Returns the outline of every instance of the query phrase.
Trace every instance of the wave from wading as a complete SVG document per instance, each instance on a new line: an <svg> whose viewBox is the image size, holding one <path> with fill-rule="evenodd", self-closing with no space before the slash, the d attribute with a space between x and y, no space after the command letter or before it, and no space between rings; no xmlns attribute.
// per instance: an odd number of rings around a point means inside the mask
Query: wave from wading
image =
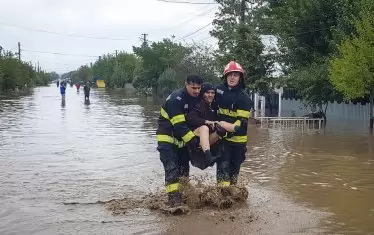
<svg viewBox="0 0 374 235"><path fill-rule="evenodd" d="M248 197L248 191L245 187L239 186L232 186L225 188L218 188L215 186L204 185L200 182L193 184L187 180L182 180L181 192L183 196L184 206L176 211L167 206L167 197L166 193L158 192L160 193L151 193L140 198L125 197L120 199L113 199L106 201L99 201L92 203L78 203L72 202L63 204L102 204L115 215L126 214L128 211L138 209L147 209L167 214L181 214L189 212L189 210L205 208L216 209L221 209L219 210L230 208L236 204L241 204L245 203Z"/></svg>
<svg viewBox="0 0 374 235"><path fill-rule="evenodd" d="M182 182L181 190L183 197L184 204L189 207L185 207L180 211L172 211L166 204L167 197L166 193L149 194L139 199L129 198L117 199L106 203L106 207L115 214L123 214L132 209L143 208L164 213L170 213L172 214L180 212L184 213L191 209L200 209L205 207L223 209L232 207L234 204L245 203L248 197L248 191L245 187L235 186L231 186L223 189L211 186L203 185L201 181L194 185L189 181L184 179Z"/></svg>

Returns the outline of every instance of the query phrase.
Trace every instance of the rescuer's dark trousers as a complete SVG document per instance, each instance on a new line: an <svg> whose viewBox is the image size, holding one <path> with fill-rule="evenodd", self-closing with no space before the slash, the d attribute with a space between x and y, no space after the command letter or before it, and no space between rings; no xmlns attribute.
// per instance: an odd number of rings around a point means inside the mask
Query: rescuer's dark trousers
<svg viewBox="0 0 374 235"><path fill-rule="evenodd" d="M180 187L180 177L188 177L190 168L189 165L189 153L186 147L180 148L172 144L162 143L158 143L157 149L160 154L160 159L163 164L165 173L165 184L167 193L171 193L179 191Z"/></svg>
<svg viewBox="0 0 374 235"><path fill-rule="evenodd" d="M246 146L233 145L226 141L222 141L222 152L220 158L217 159L217 181L219 186L223 186L236 185L241 165L244 162L245 158Z"/></svg>

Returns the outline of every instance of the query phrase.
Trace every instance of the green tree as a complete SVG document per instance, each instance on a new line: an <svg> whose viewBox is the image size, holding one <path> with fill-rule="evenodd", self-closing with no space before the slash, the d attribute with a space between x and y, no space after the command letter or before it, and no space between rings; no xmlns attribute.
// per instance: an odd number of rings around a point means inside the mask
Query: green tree
<svg viewBox="0 0 374 235"><path fill-rule="evenodd" d="M274 60L272 51L265 52L265 47L262 42L260 36L253 13L254 13L259 5L251 4L251 11L248 11L247 1L241 0L217 0L215 1L221 5L220 10L213 22L214 29L210 32L212 36L218 39L218 44L219 48L216 53L216 56L219 67L221 71L229 61L234 60L242 64L245 70L246 76L251 83L250 88L263 93L269 91L268 87L272 85L274 66Z"/></svg>
<svg viewBox="0 0 374 235"><path fill-rule="evenodd" d="M115 61L114 56L113 56L109 54L108 55L104 55L97 60L92 67L93 76L96 78L102 79L106 81L111 78L114 69Z"/></svg>
<svg viewBox="0 0 374 235"><path fill-rule="evenodd" d="M83 66L82 66L77 70L76 75L76 76L79 80L80 81L87 82L91 79L92 73L91 69L86 65Z"/></svg>
<svg viewBox="0 0 374 235"><path fill-rule="evenodd" d="M55 72L50 72L49 75L51 78L51 80L57 80L61 77Z"/></svg>
<svg viewBox="0 0 374 235"><path fill-rule="evenodd" d="M191 45L186 46L190 49L190 52L175 69L178 74L178 78L184 80L187 75L192 73L200 75L206 82L210 82L214 84L220 81L219 77L222 72L221 70L217 71L217 66L214 55L214 50L212 47L202 43L194 43Z"/></svg>
<svg viewBox="0 0 374 235"><path fill-rule="evenodd" d="M362 98L369 95L371 104L370 115L371 120L370 127L373 128L373 107L372 107L374 95L374 17L372 13L374 9L374 4L369 1L362 1L362 10L360 19L356 20L354 24L356 33L342 42L338 47L339 51L339 56L333 59L330 66L330 78L337 90L341 91L346 99Z"/></svg>
<svg viewBox="0 0 374 235"><path fill-rule="evenodd" d="M133 54L128 53L124 52L120 52L117 56L109 55L105 55L99 60L94 63L92 70L93 76L97 78L104 79L107 87L112 88L118 87L119 88L123 88L126 83L131 83L135 76L135 72L136 68L140 65L140 60Z"/></svg>
<svg viewBox="0 0 374 235"><path fill-rule="evenodd" d="M47 85L50 81L51 75L42 71L40 72L36 72L31 63L20 61L10 52L6 51L0 58L0 91L19 90L23 90L23 89L41 85Z"/></svg>
<svg viewBox="0 0 374 235"><path fill-rule="evenodd" d="M186 47L179 43L175 43L168 39L164 39L160 42L154 42L150 45L144 44L139 47L133 47L134 53L142 59L142 72L140 76L135 80L134 85L139 88L152 88L152 92L155 97L158 90L158 80L162 73L168 68L174 68L190 53L190 49Z"/></svg>
<svg viewBox="0 0 374 235"><path fill-rule="evenodd" d="M177 79L177 73L174 69L168 68L161 74L161 75L158 80L158 86L160 90L158 91L159 95L165 97L169 95L176 87L182 87L183 83L184 83L184 79Z"/></svg>
<svg viewBox="0 0 374 235"><path fill-rule="evenodd" d="M263 4L256 13L259 18L258 24L263 34L269 34L274 35L278 38L279 53L278 60L281 65L284 76L286 85L296 88L304 104L313 110L326 111L328 102L334 100L340 94L334 90L328 76L328 65L330 57L337 51L336 43L352 32L352 25L349 21L357 10L358 5L353 0L326 0L322 1L316 0L304 1L294 0L280 1L270 0Z"/></svg>
<svg viewBox="0 0 374 235"><path fill-rule="evenodd" d="M316 62L304 67L303 69L296 71L290 75L289 84L297 90L297 95L300 97L302 102L306 107L310 108L312 112L318 112L323 113L324 118L326 122L326 112L328 105L328 103L334 101L338 96L334 88L328 78L328 61L322 61L320 62Z"/></svg>

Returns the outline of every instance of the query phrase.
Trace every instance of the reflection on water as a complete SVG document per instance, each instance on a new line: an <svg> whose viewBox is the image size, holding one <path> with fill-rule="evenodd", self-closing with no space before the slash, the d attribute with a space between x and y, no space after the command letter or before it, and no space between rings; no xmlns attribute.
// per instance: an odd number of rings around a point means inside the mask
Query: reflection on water
<svg viewBox="0 0 374 235"><path fill-rule="evenodd" d="M62 100L57 87L36 88L32 95L12 99L3 97L0 102L0 198L3 203L0 212L0 234L73 234L114 234L123 233L154 234L163 231L179 231L182 227L189 234L188 228L196 222L211 232L235 231L226 222L219 225L212 224L211 212L196 215L199 221L187 216L186 221L166 218L148 211L133 211L121 216L114 217L100 205L64 205L63 202L92 202L127 196L140 197L152 191L158 190L163 184L163 170L156 151L155 132L159 109L150 98L139 98L123 91L107 91L93 88L89 101L85 101L83 93L76 93L74 88L67 88L66 100ZM255 228L266 233L273 233L271 225L284 224L296 232L305 231L310 227L323 228L328 231L342 233L355 232L369 234L374 230L374 170L373 137L366 134L354 134L312 131L302 133L296 130L263 129L250 126L247 157L240 176L250 187L250 205L258 208L261 224L253 224L240 230L245 234L245 228ZM296 212L302 226L296 228L288 217L263 215L260 208L279 208L280 213L290 210L289 216ZM310 217L306 216L310 209L327 212L331 216L322 222L309 223ZM192 168L192 175L206 173ZM209 168L206 172L214 178L214 169ZM180 224L179 230L173 230L172 224ZM222 230L213 230L216 225ZM288 197L282 200L280 194ZM275 205L274 201L283 201Z"/></svg>
<svg viewBox="0 0 374 235"><path fill-rule="evenodd" d="M359 135L324 134L317 131L306 134L290 133L286 130L272 130L251 128L249 132L253 137L249 144L252 150L248 156L242 172L244 177L248 177L254 182L280 189L288 195L293 201L305 206L333 213L332 217L320 225L330 231L344 234L354 232L365 234L371 234L374 230L373 218L374 204L374 173L373 136L365 134Z"/></svg>
<svg viewBox="0 0 374 235"><path fill-rule="evenodd" d="M287 190L293 194L298 202L310 203L313 207L324 208L335 214L334 220L326 226L331 226L336 227L336 231L345 233L356 232L366 234L374 231L373 216L372 211L374 207L374 167L373 144L373 136L321 136L304 136L294 141L290 147L290 151L297 154L287 160L287 168L284 168L280 174L281 180Z"/></svg>
<svg viewBox="0 0 374 235"><path fill-rule="evenodd" d="M64 96L61 100L61 107L64 108L65 108L66 104L66 103Z"/></svg>

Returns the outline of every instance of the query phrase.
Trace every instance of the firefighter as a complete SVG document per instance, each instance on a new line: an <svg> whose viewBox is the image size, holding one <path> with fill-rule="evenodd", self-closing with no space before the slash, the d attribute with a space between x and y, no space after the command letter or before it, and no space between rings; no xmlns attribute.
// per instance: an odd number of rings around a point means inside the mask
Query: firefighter
<svg viewBox="0 0 374 235"><path fill-rule="evenodd" d="M189 152L197 149L199 145L199 139L188 127L186 123L185 114L187 114L190 108L194 106L199 99L200 89L203 82L202 78L196 75L189 75L186 79L184 88L175 91L167 97L166 102L163 104L158 121L158 128L156 133L158 145L157 149L160 154L160 159L164 167L165 175L165 181L166 191L168 195L168 203L171 208L175 208L182 205L182 196L180 192L180 177L189 177Z"/></svg>
<svg viewBox="0 0 374 235"><path fill-rule="evenodd" d="M223 83L217 86L216 91L216 99L218 107L218 119L221 121L225 121L237 125L245 127L223 138L221 157L217 161L217 181L219 187L225 187L236 184L241 165L245 159L246 146L248 137L247 136L247 126L250 115L251 103L249 96L244 92L245 86L244 75L244 71L241 65L234 61L231 61L225 66L223 74Z"/></svg>

